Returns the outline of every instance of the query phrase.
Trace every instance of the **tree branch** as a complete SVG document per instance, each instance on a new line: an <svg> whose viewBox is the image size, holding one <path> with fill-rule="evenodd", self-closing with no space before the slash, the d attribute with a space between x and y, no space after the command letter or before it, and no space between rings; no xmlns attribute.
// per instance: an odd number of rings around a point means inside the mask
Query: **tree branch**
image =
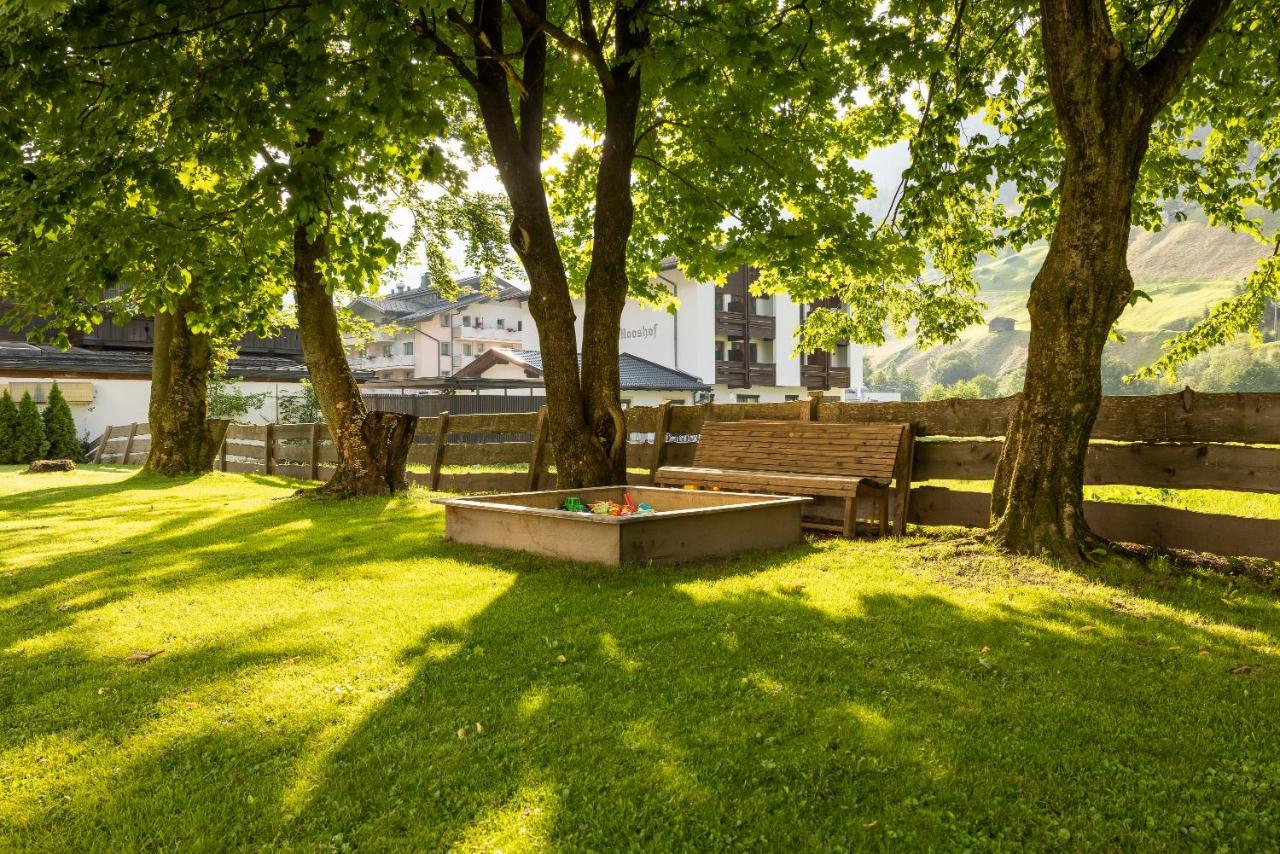
<svg viewBox="0 0 1280 854"><path fill-rule="evenodd" d="M1140 73L1147 86L1148 109L1153 114L1158 113L1179 89L1196 58L1215 30L1229 8L1231 0L1191 0L1169 37L1154 57L1142 66Z"/></svg>
<svg viewBox="0 0 1280 854"><path fill-rule="evenodd" d="M592 48L588 43L567 33L564 29L548 21L544 14L540 14L523 0L507 0L508 4L523 23L539 28L564 48L572 52L581 54L589 60L606 88L613 85L613 73L605 59L601 50Z"/></svg>

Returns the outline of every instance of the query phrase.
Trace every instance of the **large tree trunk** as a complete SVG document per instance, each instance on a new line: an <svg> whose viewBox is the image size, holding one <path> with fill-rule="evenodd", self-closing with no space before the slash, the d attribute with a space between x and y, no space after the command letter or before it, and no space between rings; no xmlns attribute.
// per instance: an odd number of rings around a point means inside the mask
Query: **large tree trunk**
<svg viewBox="0 0 1280 854"><path fill-rule="evenodd" d="M613 26L616 62L609 67L596 37L589 4L579 4L580 28L588 37L589 58L600 76L606 123L597 182L592 260L585 285L586 312L580 365L574 310L541 175L547 40L545 0L530 0L518 14L523 40L523 66L518 121L512 106L503 42L507 22L502 3L476 4L475 43L478 59L473 72L455 54L454 63L473 85L497 167L512 207L511 241L531 282L530 309L538 329L548 404L548 428L560 487L572 488L626 483L626 427L620 403L618 344L621 315L627 294L626 249L632 226L631 173L641 86L634 55L648 43L649 33L630 5L619 4Z"/></svg>
<svg viewBox="0 0 1280 854"><path fill-rule="evenodd" d="M416 416L367 411L346 357L332 296L327 292L317 264L327 251L324 232L309 240L305 224L294 227L294 286L300 336L310 379L334 443L338 460L334 475L319 491L341 497L384 495L402 490L406 485L405 468L417 421Z"/></svg>
<svg viewBox="0 0 1280 854"><path fill-rule="evenodd" d="M186 315L197 308L195 298L185 293L179 300L175 312L160 311L154 319L153 366L149 408L150 448L144 469L151 472L173 477L212 471L214 459L226 430L226 423L207 421L207 384L212 361L212 348L207 334L193 332L187 324Z"/></svg>
<svg viewBox="0 0 1280 854"><path fill-rule="evenodd" d="M1043 267L1033 282L1029 303L1031 330L1025 386L996 470L989 539L1011 550L1075 561L1086 557L1101 541L1091 533L1083 515L1083 471L1089 439L1101 401L1100 359L1110 331L1129 300L1134 285L1126 261L1133 195L1154 119L1181 82L1193 58L1224 12L1228 0L1194 0L1162 51L1141 70L1134 66L1113 36L1104 3L1099 0L1042 0L1042 35L1049 86L1066 155L1059 186L1060 212Z"/></svg>

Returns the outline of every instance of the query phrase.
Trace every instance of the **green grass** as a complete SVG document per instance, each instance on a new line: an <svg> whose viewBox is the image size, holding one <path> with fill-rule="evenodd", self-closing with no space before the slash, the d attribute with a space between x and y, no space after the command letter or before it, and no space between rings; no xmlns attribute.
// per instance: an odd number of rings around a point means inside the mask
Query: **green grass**
<svg viewBox="0 0 1280 854"><path fill-rule="evenodd" d="M703 850L1163 848L1274 849L1280 833L1280 599L1245 580L1110 562L1077 574L1033 560L1009 560L944 534L897 543L818 540L784 551L668 569L580 566L444 542L441 514L426 495L327 503L288 499L298 484L275 477L220 475L174 483L93 466L72 474L0 474L0 851L238 850ZM126 661L130 652L165 650L145 664Z"/></svg>

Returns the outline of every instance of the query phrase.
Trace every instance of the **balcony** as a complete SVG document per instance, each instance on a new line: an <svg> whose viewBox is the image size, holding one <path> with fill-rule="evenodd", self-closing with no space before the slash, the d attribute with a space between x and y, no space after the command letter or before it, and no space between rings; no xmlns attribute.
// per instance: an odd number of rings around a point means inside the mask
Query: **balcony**
<svg viewBox="0 0 1280 854"><path fill-rule="evenodd" d="M716 288L715 332L726 337L743 337L767 340L773 340L776 336L776 318L771 314L762 314L757 311L759 300L749 296L745 298L735 295L723 288Z"/></svg>
<svg viewBox="0 0 1280 854"><path fill-rule="evenodd" d="M749 365L740 359L716 360L715 383L724 384L731 388L745 388L755 386L773 386L777 384L776 364L754 362Z"/></svg>
<svg viewBox="0 0 1280 854"><path fill-rule="evenodd" d="M358 369L379 370L398 368L415 368L415 356L408 354L394 353L390 355L371 354L363 356L358 354L352 355L349 359L351 366Z"/></svg>
<svg viewBox="0 0 1280 854"><path fill-rule="evenodd" d="M801 366L801 382L804 387L810 390L826 390L848 388L851 382L851 373L849 367L831 367L821 364L812 364L806 363Z"/></svg>

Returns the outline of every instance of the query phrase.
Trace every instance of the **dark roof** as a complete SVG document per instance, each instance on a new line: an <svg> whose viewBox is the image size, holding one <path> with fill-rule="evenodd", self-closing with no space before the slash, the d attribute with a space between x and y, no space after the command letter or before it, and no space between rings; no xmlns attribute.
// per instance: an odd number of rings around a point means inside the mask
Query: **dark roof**
<svg viewBox="0 0 1280 854"><path fill-rule="evenodd" d="M48 345L0 342L0 374L7 372L39 372L62 375L81 375L120 374L146 376L151 374L152 362L150 353L134 351L100 351L74 347L64 350ZM306 366L290 359L276 356L242 355L232 360L227 367L227 376L235 378L274 379L297 381L307 377ZM354 371L358 380L373 378L373 371Z"/></svg>
<svg viewBox="0 0 1280 854"><path fill-rule="evenodd" d="M446 300L437 288L427 285L413 289L396 291L385 296L359 297L349 305L353 308L361 304L385 315L388 320L406 323L415 323L466 305L494 300L528 299L528 292L513 285L500 277L495 277L496 294L481 290L481 279L477 275L457 281L459 296L456 300Z"/></svg>
<svg viewBox="0 0 1280 854"><path fill-rule="evenodd" d="M709 386L693 375L624 352L619 354L620 385L623 390L700 391L709 390ZM508 351L498 347L486 352L502 355L507 354L513 356L518 363L522 363L541 373L543 369L540 351L526 350Z"/></svg>

